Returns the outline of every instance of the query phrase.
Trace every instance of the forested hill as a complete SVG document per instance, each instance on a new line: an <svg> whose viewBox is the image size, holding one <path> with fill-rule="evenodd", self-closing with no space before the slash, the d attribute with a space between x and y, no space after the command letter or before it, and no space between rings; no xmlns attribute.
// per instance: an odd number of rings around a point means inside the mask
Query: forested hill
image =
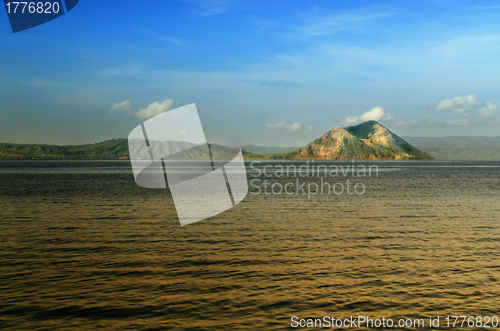
<svg viewBox="0 0 500 331"><path fill-rule="evenodd" d="M129 157L128 144L127 139L113 139L93 144L79 145L65 145L25 144L0 143L0 159L99 159L103 160L108 159L118 159L121 157Z"/></svg>

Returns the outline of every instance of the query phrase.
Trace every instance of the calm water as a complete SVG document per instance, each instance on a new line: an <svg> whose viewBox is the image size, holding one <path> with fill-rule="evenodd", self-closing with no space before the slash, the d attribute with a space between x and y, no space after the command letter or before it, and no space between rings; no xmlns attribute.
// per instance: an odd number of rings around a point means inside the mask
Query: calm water
<svg viewBox="0 0 500 331"><path fill-rule="evenodd" d="M277 189L289 182L321 183L321 176L268 178L261 174L244 201L232 209L209 219L180 228L172 200L167 190L142 189L135 184L129 162L28 162L0 161L0 330L292 330L290 317L308 318L366 316L373 318L425 318L427 330L429 315L500 316L500 162L371 162L379 167L378 176L323 177L324 181L363 183L365 194L313 194L309 199L307 194L255 194L266 179ZM304 162L268 162L248 171L249 181L267 164L269 175L279 164L301 166ZM352 166L352 162L316 162L323 165Z"/></svg>

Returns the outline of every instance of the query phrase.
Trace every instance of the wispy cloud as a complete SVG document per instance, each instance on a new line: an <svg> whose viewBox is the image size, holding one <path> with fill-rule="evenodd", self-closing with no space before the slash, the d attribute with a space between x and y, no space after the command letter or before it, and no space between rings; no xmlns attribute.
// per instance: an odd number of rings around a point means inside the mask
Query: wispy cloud
<svg viewBox="0 0 500 331"><path fill-rule="evenodd" d="M261 81L259 84L259 86L273 87L282 87L286 88L293 87L297 85L298 84L294 82L280 81Z"/></svg>
<svg viewBox="0 0 500 331"><path fill-rule="evenodd" d="M446 122L446 124L456 126L465 126L470 124L468 119L464 118L459 118L461 119L448 119Z"/></svg>
<svg viewBox="0 0 500 331"><path fill-rule="evenodd" d="M203 16L211 16L221 14L227 11L234 6L237 1L233 0L182 0L180 1L198 6L201 10L200 14Z"/></svg>
<svg viewBox="0 0 500 331"><path fill-rule="evenodd" d="M289 131L293 132L298 131L303 131L307 133L312 132L315 128L311 125L302 125L302 123L298 121L292 124L287 124L283 119L282 121L275 123L268 123L267 126L268 129L284 128ZM303 129L305 130L300 130Z"/></svg>
<svg viewBox="0 0 500 331"><path fill-rule="evenodd" d="M462 66L476 63L485 65L491 63L497 65L498 63L497 59L500 54L500 34L485 34L483 35L465 35L450 39L443 42L439 45L429 50L428 54L440 58L448 63L456 63Z"/></svg>
<svg viewBox="0 0 500 331"><path fill-rule="evenodd" d="M500 6L469 6L471 7L466 7L463 9L470 10L496 10L500 9Z"/></svg>
<svg viewBox="0 0 500 331"><path fill-rule="evenodd" d="M160 40L168 42L172 44L180 46L180 45L184 45L184 41L178 38L166 37L160 37Z"/></svg>
<svg viewBox="0 0 500 331"><path fill-rule="evenodd" d="M315 14L309 16L300 23L293 25L285 25L267 24L263 31L270 31L277 36L289 39L305 40L309 38L314 37L330 35L336 32L349 31L362 31L366 26L370 22L387 18L394 15L394 12L370 12L363 10L359 11L348 11L333 15Z"/></svg>

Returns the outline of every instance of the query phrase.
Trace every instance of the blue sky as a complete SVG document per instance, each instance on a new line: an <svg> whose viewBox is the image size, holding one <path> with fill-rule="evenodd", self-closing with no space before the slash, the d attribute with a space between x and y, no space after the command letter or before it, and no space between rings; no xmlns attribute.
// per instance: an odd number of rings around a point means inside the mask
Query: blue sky
<svg viewBox="0 0 500 331"><path fill-rule="evenodd" d="M12 34L5 10L0 16L0 142L80 144L127 136L130 131L149 116L183 105L196 102L208 140L228 140L243 144L301 146L335 126L345 126L374 118L397 134L405 136L500 135L500 78L500 1L342 1L249 1L237 0L141 1L121 0L91 1L81 0L75 9L55 20L29 30Z"/></svg>

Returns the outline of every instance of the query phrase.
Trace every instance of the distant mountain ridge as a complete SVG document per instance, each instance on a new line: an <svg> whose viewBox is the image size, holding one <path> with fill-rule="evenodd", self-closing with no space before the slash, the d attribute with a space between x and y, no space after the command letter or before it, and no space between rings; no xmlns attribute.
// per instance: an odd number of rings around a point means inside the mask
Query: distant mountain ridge
<svg viewBox="0 0 500 331"><path fill-rule="evenodd" d="M424 150L431 155L437 160L500 160L500 137L487 137L465 136L451 136L447 137L403 137L413 145L422 150Z"/></svg>
<svg viewBox="0 0 500 331"><path fill-rule="evenodd" d="M378 123L371 121L344 128L334 128L303 147L277 147L246 145L242 147L244 157L248 159L260 158L265 159L363 159L428 159L432 157L437 160L500 160L500 137L465 137L461 136L436 138L432 137L407 137L401 138L391 132ZM93 144L77 145L61 145L0 143L0 159L93 159L97 160L116 159L129 156L128 140L122 138L109 140ZM213 146L212 152L224 154L225 150L216 151L217 146ZM185 157L192 157L197 151L195 150ZM259 153L258 151L269 151L269 153ZM200 157L205 154L199 151Z"/></svg>
<svg viewBox="0 0 500 331"><path fill-rule="evenodd" d="M93 144L75 145L24 144L0 143L0 159L73 159L96 160L130 158L129 143L128 139L119 138ZM182 159L204 159L211 156L217 158L226 159L231 156L235 156L240 150L234 148L225 146L215 143L210 144L208 148L187 142L181 141L166 141L164 142L151 144L151 150L154 155L160 155L166 152L175 158ZM133 155L139 155L144 159L150 158L149 151L145 150L139 152L135 151ZM139 148L137 145L132 144L130 148L134 149Z"/></svg>
<svg viewBox="0 0 500 331"><path fill-rule="evenodd" d="M242 150L250 153L261 154L267 154L286 153L294 151L300 148L301 147L289 147L267 146L259 146L248 144L249 145L245 145L241 146Z"/></svg>

